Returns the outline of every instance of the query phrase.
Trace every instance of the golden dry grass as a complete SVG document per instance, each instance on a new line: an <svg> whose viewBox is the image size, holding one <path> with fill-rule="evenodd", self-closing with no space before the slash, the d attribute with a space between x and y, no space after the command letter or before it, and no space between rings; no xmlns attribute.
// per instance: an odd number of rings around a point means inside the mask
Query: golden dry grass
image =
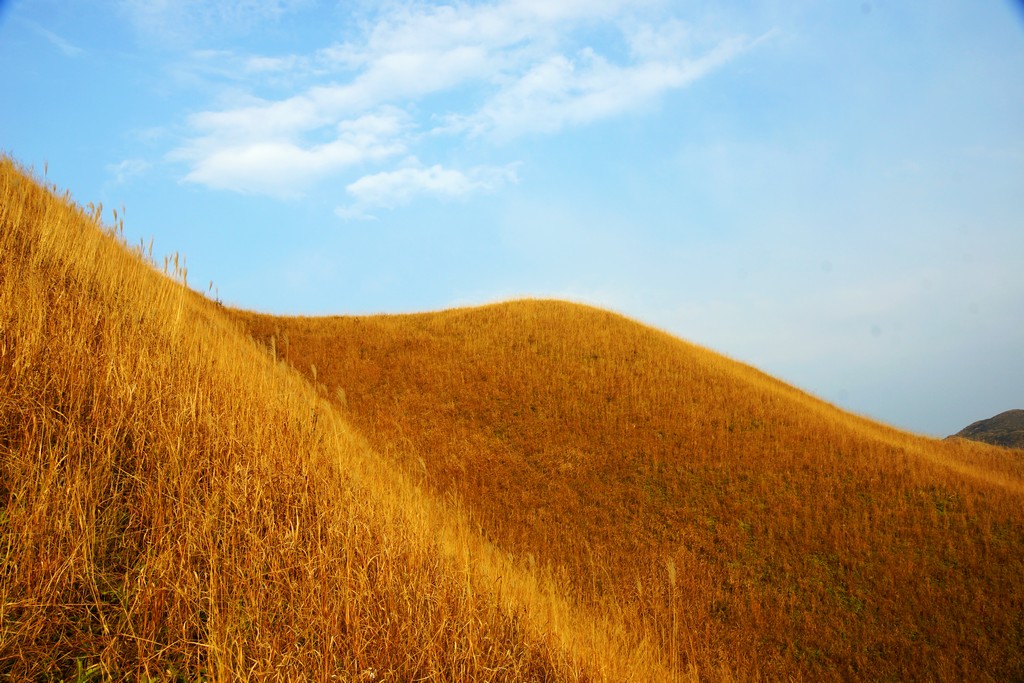
<svg viewBox="0 0 1024 683"><path fill-rule="evenodd" d="M438 495L461 501L482 533L526 568L543 567L554 575L566 596L657 644L672 669L717 678L909 680L1007 680L1024 678L1024 461L1015 452L959 441L942 442L920 438L841 411L755 370L603 310L550 301L522 301L471 309L402 316L283 318L236 312L236 316L281 359L304 372L375 445Z"/></svg>
<svg viewBox="0 0 1024 683"><path fill-rule="evenodd" d="M0 164L0 676L12 679L365 680L476 680L861 679L1014 680L1024 676L1024 464L1015 452L958 441L936 443L850 415L745 366L607 312L556 302L524 302L422 315L316 319L276 318L223 309L183 287L184 268L167 263L164 274L99 221L100 210L81 210L4 159Z"/></svg>
<svg viewBox="0 0 1024 683"><path fill-rule="evenodd" d="M252 342L221 308L181 286L185 273L176 263L169 277L157 271L139 249L126 249L118 229L100 226L100 209L81 210L5 159L0 162L0 679L311 680L615 680L665 677L655 651L612 624L574 609L541 574L522 571L473 531L458 508L434 499L369 446L303 377Z"/></svg>

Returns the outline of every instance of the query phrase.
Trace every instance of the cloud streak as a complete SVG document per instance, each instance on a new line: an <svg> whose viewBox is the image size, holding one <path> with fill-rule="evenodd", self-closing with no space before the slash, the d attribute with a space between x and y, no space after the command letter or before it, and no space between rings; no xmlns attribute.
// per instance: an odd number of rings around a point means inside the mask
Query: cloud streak
<svg viewBox="0 0 1024 683"><path fill-rule="evenodd" d="M123 184L134 178L143 174L150 168L151 164L143 159L133 158L129 159L125 159L115 164L108 164L106 168L113 178L113 182L118 185Z"/></svg>
<svg viewBox="0 0 1024 683"><path fill-rule="evenodd" d="M74 44L55 33L28 19L21 19L21 21L49 42L66 57L73 58L81 57L85 52L82 48Z"/></svg>
<svg viewBox="0 0 1024 683"><path fill-rule="evenodd" d="M650 60L624 66L614 65L588 47L571 59L558 54L534 66L517 80L491 98L480 110L469 116L454 116L449 119L453 131L463 130L472 135L492 134L500 138L508 138L530 133L553 133L571 125L581 125L612 117L646 106L666 91L684 87L730 60L746 48L747 42L743 39L727 40L705 55L693 60L671 61Z"/></svg>
<svg viewBox="0 0 1024 683"><path fill-rule="evenodd" d="M201 38L215 34L244 34L260 22L277 21L286 15L310 4L308 0L118 0L120 10L134 26L143 40L168 46L192 44Z"/></svg>

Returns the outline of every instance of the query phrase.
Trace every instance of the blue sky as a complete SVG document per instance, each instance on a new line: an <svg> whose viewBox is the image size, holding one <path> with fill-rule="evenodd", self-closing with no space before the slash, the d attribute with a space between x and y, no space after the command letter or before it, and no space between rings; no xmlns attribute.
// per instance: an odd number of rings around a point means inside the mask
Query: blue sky
<svg viewBox="0 0 1024 683"><path fill-rule="evenodd" d="M918 432L940 436L1024 402L1024 13L1010 0L669 2L658 0L505 0L456 4L298 0L43 0L0 2L0 147L85 202L126 209L126 235L133 241L154 239L156 256L177 251L187 258L190 283L204 290L211 279L224 303L275 313L322 314L423 311L528 296L567 298L611 308L753 365L848 409Z"/></svg>

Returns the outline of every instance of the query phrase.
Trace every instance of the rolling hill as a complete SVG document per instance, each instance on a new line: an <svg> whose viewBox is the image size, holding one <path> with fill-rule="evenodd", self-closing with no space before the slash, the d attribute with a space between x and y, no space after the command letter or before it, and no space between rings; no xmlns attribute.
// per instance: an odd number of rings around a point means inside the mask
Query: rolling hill
<svg viewBox="0 0 1024 683"><path fill-rule="evenodd" d="M290 318L234 313L275 355L303 372L373 444L437 494L462 503L484 535L526 567L540 567L554 575L574 601L605 612L656 642L676 668L733 672L740 677L831 679L1006 679L1024 674L1022 655L1022 463L992 449L965 442L944 443L907 434L840 411L756 370L606 311L553 301L521 301L478 308L402 316Z"/></svg>
<svg viewBox="0 0 1024 683"><path fill-rule="evenodd" d="M144 249L125 246L119 226L104 227L99 207L82 209L6 160L0 162L0 676L13 679L368 680L1014 680L1024 678L1024 463L1010 451L965 441L934 442L850 415L756 370L609 312L561 302L531 301L405 316L283 318L227 309L192 292L176 259L157 267Z"/></svg>
<svg viewBox="0 0 1024 683"><path fill-rule="evenodd" d="M954 436L1008 448L1024 449L1024 410L1016 409L1003 412L993 417L975 422L963 429Z"/></svg>

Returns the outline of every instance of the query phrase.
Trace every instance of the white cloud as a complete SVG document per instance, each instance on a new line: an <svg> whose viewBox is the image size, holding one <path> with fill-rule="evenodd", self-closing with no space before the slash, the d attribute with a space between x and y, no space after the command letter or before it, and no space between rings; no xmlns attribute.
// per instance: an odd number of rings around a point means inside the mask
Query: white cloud
<svg viewBox="0 0 1024 683"><path fill-rule="evenodd" d="M214 136L201 138L172 154L171 159L189 162L192 168L184 180L214 188L289 198L299 197L310 183L337 170L369 162L379 162L405 151L406 145L402 138L404 121L400 111L387 109L337 124L334 139L321 144L305 145L272 136L250 136L227 143Z"/></svg>
<svg viewBox="0 0 1024 683"><path fill-rule="evenodd" d="M428 196L443 199L464 199L474 194L492 192L507 184L518 182L516 164L500 167L486 166L476 167L464 172L436 164L425 168L412 158L403 168L364 176L347 186L346 191L356 201L353 205L338 208L337 214L344 218L366 218L368 208L393 208L407 204L419 197Z"/></svg>
<svg viewBox="0 0 1024 683"><path fill-rule="evenodd" d="M238 139L255 141L282 137L291 138L299 134L325 126L330 122L319 110L310 97L300 96L276 102L260 100L248 105L222 111L201 112L190 116L188 122L197 133L224 140Z"/></svg>
<svg viewBox="0 0 1024 683"><path fill-rule="evenodd" d="M304 184L330 173L365 162L379 162L411 149L424 131L460 136L508 139L527 134L550 134L570 126L587 124L651 106L666 91L681 88L713 71L749 47L750 42L741 37L703 41L710 47L696 49L698 29L647 5L614 0L507 0L483 4L442 5L396 4L376 16L355 40L315 49L307 55L229 57L246 79L266 79L278 86L290 79L302 84L282 98L235 96L236 105L194 113L187 121L193 136L171 155L190 165L185 179L212 187L288 197L300 194ZM404 133L372 134L358 142L334 132L343 123L384 108L405 113ZM401 178L403 188L418 179L418 187L427 187L426 173L439 165L413 173L407 169L370 175L350 185L350 192L361 192L365 178ZM599 53L587 38L593 28L605 33L618 34L626 56ZM283 3L263 3L273 10Z"/></svg>

